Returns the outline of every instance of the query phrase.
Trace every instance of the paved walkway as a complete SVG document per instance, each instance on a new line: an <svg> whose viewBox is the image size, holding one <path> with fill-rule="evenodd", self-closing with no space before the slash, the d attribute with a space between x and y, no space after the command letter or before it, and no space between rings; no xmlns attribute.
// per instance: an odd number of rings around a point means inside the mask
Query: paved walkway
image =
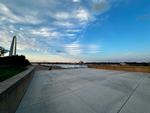
<svg viewBox="0 0 150 113"><path fill-rule="evenodd" d="M84 69L74 69L58 70L46 71L42 70L40 71L36 71L33 79L25 95L22 100L20 105L16 112L17 113L150 113L150 74L138 73L125 72L119 71L111 71L91 69L86 68Z"/></svg>

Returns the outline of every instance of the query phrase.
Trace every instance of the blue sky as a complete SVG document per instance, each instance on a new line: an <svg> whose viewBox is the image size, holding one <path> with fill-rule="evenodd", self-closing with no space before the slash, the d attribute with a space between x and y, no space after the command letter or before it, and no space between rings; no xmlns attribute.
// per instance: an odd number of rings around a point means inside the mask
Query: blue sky
<svg viewBox="0 0 150 113"><path fill-rule="evenodd" d="M88 61L130 61L136 61L140 62L145 61L150 61L150 19L150 0L29 0L31 1L23 0L0 0L0 45L8 49L9 49L13 34L16 35L18 44L17 49L17 53L25 55L30 61L81 61L79 60Z"/></svg>

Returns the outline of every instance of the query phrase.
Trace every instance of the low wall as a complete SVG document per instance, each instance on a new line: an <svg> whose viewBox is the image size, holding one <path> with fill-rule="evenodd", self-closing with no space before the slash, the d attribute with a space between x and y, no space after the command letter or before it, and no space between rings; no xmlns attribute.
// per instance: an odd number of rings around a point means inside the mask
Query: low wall
<svg viewBox="0 0 150 113"><path fill-rule="evenodd" d="M15 113L16 110L23 96L24 95L27 88L33 76L34 68L35 67L30 67L25 71L20 73L15 76L11 77L11 78L6 80L2 82L0 82L0 113Z"/></svg>

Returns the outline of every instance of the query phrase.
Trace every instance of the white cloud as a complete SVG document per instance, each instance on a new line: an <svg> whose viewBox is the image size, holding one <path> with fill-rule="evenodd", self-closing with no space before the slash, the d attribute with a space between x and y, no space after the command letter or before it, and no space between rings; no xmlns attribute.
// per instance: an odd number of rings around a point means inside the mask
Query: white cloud
<svg viewBox="0 0 150 113"><path fill-rule="evenodd" d="M55 18L59 20L63 20L68 19L71 17L69 13L67 12L59 12L55 14Z"/></svg>
<svg viewBox="0 0 150 113"><path fill-rule="evenodd" d="M98 53L102 52L101 48L102 47L94 44L91 45L89 45L89 53Z"/></svg>
<svg viewBox="0 0 150 113"><path fill-rule="evenodd" d="M92 12L99 12L103 11L102 12L107 9L108 4L109 3L104 0L87 0L87 4L91 3L89 8L80 0L34 0L26 1L28 0L15 1L7 0L2 0L0 3L0 44L8 48L11 42L12 38L13 35L17 35L18 43L18 47L19 51L23 51L30 50L35 52L45 50L46 52L45 53L53 54L53 51L59 50L59 48L64 50L61 51L66 53L64 54L75 55L79 55L85 53L99 52L99 47L97 46L85 45L80 43L80 39L83 35L84 38L83 30L84 31L87 25L94 21L95 13ZM102 7L100 9L98 6ZM74 41L78 41L79 42L74 42ZM98 3L99 5L96 5Z"/></svg>
<svg viewBox="0 0 150 113"><path fill-rule="evenodd" d="M66 21L57 21L53 23L55 25L65 27L69 27L70 28L75 26L74 23L73 23Z"/></svg>
<svg viewBox="0 0 150 113"><path fill-rule="evenodd" d="M1 16L2 20L6 21L5 20L10 22L21 21L21 19L14 14L7 6L1 3L0 4L0 13L2 17ZM3 16L4 16L4 17L3 18Z"/></svg>
<svg viewBox="0 0 150 113"><path fill-rule="evenodd" d="M59 36L59 32L53 31L52 29L48 28L41 28L39 29L33 29L29 30L30 33L37 36L41 36L45 37L56 38Z"/></svg>
<svg viewBox="0 0 150 113"><path fill-rule="evenodd" d="M107 0L95 0L91 1L94 3L91 4L92 10L96 13L103 13L109 9L110 7L109 1Z"/></svg>
<svg viewBox="0 0 150 113"><path fill-rule="evenodd" d="M18 34L17 39L17 50L21 51L20 50L30 49L34 50L38 50L39 48L35 40L33 39L29 39L25 38L22 34ZM0 31L0 45L8 49L9 49L11 44L12 39L12 35L11 37L8 31Z"/></svg>
<svg viewBox="0 0 150 113"><path fill-rule="evenodd" d="M10 47L7 45L10 45L11 40L9 36L8 32L5 31L4 33L4 31L0 31L0 45L3 46L8 49Z"/></svg>
<svg viewBox="0 0 150 113"><path fill-rule="evenodd" d="M73 2L80 2L80 0L73 0Z"/></svg>
<svg viewBox="0 0 150 113"><path fill-rule="evenodd" d="M82 51L82 46L78 43L74 42L76 43L68 44L67 44L64 46L67 53L71 55L79 55Z"/></svg>
<svg viewBox="0 0 150 113"><path fill-rule="evenodd" d="M82 30L78 29L69 29L65 31L68 32L75 32L73 33L77 32L80 32Z"/></svg>
<svg viewBox="0 0 150 113"><path fill-rule="evenodd" d="M84 22L90 21L88 20L92 17L91 16L88 11L82 8L78 9L75 13L77 14L75 14L76 18L80 20L81 21L86 21Z"/></svg>
<svg viewBox="0 0 150 113"><path fill-rule="evenodd" d="M76 57L76 55L87 54L89 53L92 54L101 52L101 47L97 45L93 44L89 45L85 45L81 44L78 42L72 42L74 43L64 45L64 47L67 53L71 55L75 55Z"/></svg>
<svg viewBox="0 0 150 113"><path fill-rule="evenodd" d="M29 15L25 15L23 16L17 15L12 11L4 4L0 3L0 20L3 21L9 22L12 23L22 23L29 24L27 23L32 24L37 24L42 22L44 20L40 20L37 16L38 15L34 15L37 13L31 11L27 14Z"/></svg>
<svg viewBox="0 0 150 113"><path fill-rule="evenodd" d="M77 34L69 33L64 36L72 37L76 35Z"/></svg>

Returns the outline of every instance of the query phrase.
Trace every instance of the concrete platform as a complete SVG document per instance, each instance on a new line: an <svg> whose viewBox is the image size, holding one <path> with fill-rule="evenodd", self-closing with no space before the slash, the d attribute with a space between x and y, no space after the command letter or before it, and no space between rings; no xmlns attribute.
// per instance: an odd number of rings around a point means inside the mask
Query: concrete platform
<svg viewBox="0 0 150 113"><path fill-rule="evenodd" d="M15 113L150 113L150 74L128 72L118 71L98 70L94 69L84 68L82 69L73 69L59 70L47 71L41 70L43 71L36 71L33 79L24 97L21 102L19 107Z"/></svg>

